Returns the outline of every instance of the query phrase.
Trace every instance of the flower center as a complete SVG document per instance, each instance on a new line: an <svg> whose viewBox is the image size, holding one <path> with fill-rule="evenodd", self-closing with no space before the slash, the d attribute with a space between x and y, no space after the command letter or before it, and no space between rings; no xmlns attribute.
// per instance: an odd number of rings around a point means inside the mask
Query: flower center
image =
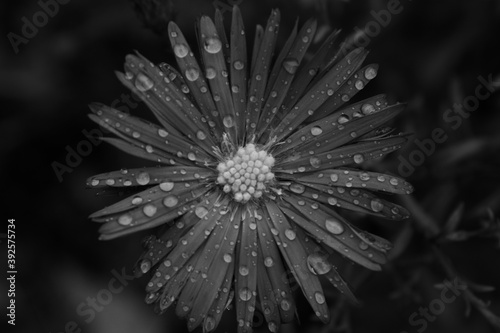
<svg viewBox="0 0 500 333"><path fill-rule="evenodd" d="M264 150L260 150L253 144L248 144L244 147L239 147L235 153L225 161L219 163L217 167L219 174L217 180L218 184L223 185L224 192L228 193L232 192L235 201L245 203L252 198L260 198L265 190L267 184L274 179L274 175L271 171L275 161L273 157Z"/></svg>

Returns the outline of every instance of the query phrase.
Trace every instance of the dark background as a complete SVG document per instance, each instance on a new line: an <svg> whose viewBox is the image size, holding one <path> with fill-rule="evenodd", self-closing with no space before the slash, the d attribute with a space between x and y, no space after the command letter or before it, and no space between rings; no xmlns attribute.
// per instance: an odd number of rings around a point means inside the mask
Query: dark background
<svg viewBox="0 0 500 333"><path fill-rule="evenodd" d="M16 52L8 38L10 31L22 36L23 16L31 19L42 7L33 1L1 1L0 6L0 178L2 233L7 233L7 218L16 218L16 327L6 325L5 309L7 305L5 272L6 252L5 242L1 244L0 326L14 332L63 332L68 322L74 321L83 332L183 332L186 325L171 312L159 317L143 302L146 277L132 281L119 293L88 323L75 311L79 305L106 288L115 270L130 272L141 251L141 240L148 232L108 242L97 241L97 226L87 219L89 214L117 200L115 196L99 195L85 188L85 179L92 175L121 168L142 166L146 163L104 144L91 144L91 152L58 178L54 170L54 161L66 166L68 151L85 144L85 133L97 128L86 116L90 101L127 107L123 96L131 96L115 77L113 71L121 69L125 54L137 50L154 62L176 63L163 32L167 21L173 19L182 29L191 45L195 45L194 21L203 14L213 16L215 5L222 9L235 1L183 0L164 1L157 9L144 13L136 2L123 0L103 1L69 1ZM468 281L470 294L463 293L421 331L430 332L492 332L496 318L487 314L500 314L500 293L478 285L497 286L500 279L499 260L500 233L497 216L500 206L500 93L493 93L454 129L442 118L446 111L475 93L479 76L500 81L500 1L440 0L401 0L402 13L391 16L391 22L371 39L368 62L380 63L379 75L361 95L365 96L385 92L395 101L408 102L408 106L396 123L398 130L415 133L408 146L368 168L397 174L402 159L416 158L419 147L415 142L429 140L435 127L443 129L448 137L406 175L415 186L414 194L402 202L414 214L411 220L398 223L358 215L353 218L361 226L395 242L392 259L383 272L371 273L349 264L342 266L342 273L353 286L361 304L355 308L348 304L333 290L328 289L327 294L334 319L329 327L320 325L307 305L299 307L300 324L285 325L282 332L336 331L341 332L415 332L423 326L409 324L410 316L440 297L439 284L459 278ZM253 40L255 24L265 24L272 8L280 8L282 15L279 45L283 44L297 17L303 22L310 17L317 17L322 32L341 27L346 34L375 21L371 12L387 9L386 1L313 0L261 1L244 0L240 3L249 41ZM224 316L217 332L235 331L235 316L233 311ZM145 107L128 108L135 115L150 117ZM266 330L256 316L256 331ZM297 293L299 304L305 303L303 297ZM478 299L492 304L483 307ZM227 24L231 14L225 12Z"/></svg>

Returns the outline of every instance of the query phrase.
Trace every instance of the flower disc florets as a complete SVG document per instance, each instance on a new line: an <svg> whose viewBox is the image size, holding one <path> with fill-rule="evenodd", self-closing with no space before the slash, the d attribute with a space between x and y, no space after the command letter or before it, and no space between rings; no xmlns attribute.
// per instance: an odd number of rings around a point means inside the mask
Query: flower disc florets
<svg viewBox="0 0 500 333"><path fill-rule="evenodd" d="M219 173L217 180L218 184L222 185L225 193L233 192L234 200L238 202L245 203L254 198L260 198L266 189L266 184L271 183L274 179L274 175L271 170L276 160L265 150L261 150L253 144L248 144L244 147L240 147L228 158L218 164L217 169Z"/></svg>

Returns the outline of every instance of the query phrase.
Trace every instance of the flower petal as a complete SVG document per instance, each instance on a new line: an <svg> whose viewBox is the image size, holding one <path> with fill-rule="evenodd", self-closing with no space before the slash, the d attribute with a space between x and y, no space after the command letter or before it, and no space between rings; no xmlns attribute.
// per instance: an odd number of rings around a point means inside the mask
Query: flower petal
<svg viewBox="0 0 500 333"><path fill-rule="evenodd" d="M245 115L247 100L247 68L249 65L247 61L247 52L245 31L242 17L239 9L236 5L233 9L232 18L232 22L230 38L231 38L230 53L230 71L231 87L233 102L238 129L238 144L242 146L246 133Z"/></svg>
<svg viewBox="0 0 500 333"><path fill-rule="evenodd" d="M273 290L273 294L270 298L269 311L263 305L264 315L268 312L271 316L281 317L281 322L285 323L290 322L294 319L296 308L286 271L279 250L272 233L271 229L266 221L269 217L267 213L259 208L256 215L257 219L258 235L262 257L261 261L264 263ZM274 324L279 325L279 321ZM271 322L267 322L272 326Z"/></svg>
<svg viewBox="0 0 500 333"><path fill-rule="evenodd" d="M318 277L312 274L307 267L307 254L303 246L296 237L297 230L293 229L287 218L283 213L282 208L278 207L272 200L266 203L268 214L267 222L270 224L271 231L288 266L291 270L297 282L300 286L306 298L320 320L326 323L329 319L329 311L324 298L323 290L319 281Z"/></svg>
<svg viewBox="0 0 500 333"><path fill-rule="evenodd" d="M233 281L234 268L235 264L232 260L227 270L221 287L219 288L217 296L213 302L208 314L204 319L203 324L203 328L204 332L210 332L216 329L221 319L222 315L228 306L232 299L234 292L231 288Z"/></svg>
<svg viewBox="0 0 500 333"><path fill-rule="evenodd" d="M336 186L358 188L362 188L372 190L383 191L398 194L410 194L413 190L412 185L399 177L395 177L380 173L352 170L328 169L322 171L302 176L296 179L299 183L315 184L331 186Z"/></svg>
<svg viewBox="0 0 500 333"><path fill-rule="evenodd" d="M257 245L256 221L252 213L245 206L241 212L241 233L238 240L236 253L237 259L235 267L235 281L236 309L238 324L238 332L251 332L252 328L252 320L254 315L257 293L257 262L258 258Z"/></svg>
<svg viewBox="0 0 500 333"><path fill-rule="evenodd" d="M250 77L248 93L249 99L248 97L247 111L245 115L246 123L246 128L247 138L251 138L254 133L255 132L260 114L269 73L271 69L271 62L276 43L280 19L280 12L277 10L273 10L268 20L267 25L262 37L262 41L259 47L258 53L256 53L256 57L251 61L254 65Z"/></svg>
<svg viewBox="0 0 500 333"><path fill-rule="evenodd" d="M404 108L404 104L396 104L378 112L354 120L343 124L332 122L331 118L320 124L315 123L315 126L307 126L290 136L279 149L288 151L293 146L295 151L301 152L311 155L312 153L317 154L332 150L339 147L347 144L370 132L388 122L398 115Z"/></svg>
<svg viewBox="0 0 500 333"><path fill-rule="evenodd" d="M349 232L349 223L342 218L336 213L317 203L307 198L299 197L294 195L290 195L285 197L286 202L291 203L291 208L281 207L282 211L294 221L298 225L322 243L353 261L369 269L377 271L381 269L380 265L386 262L385 254L378 251L370 250L370 249L363 251L359 246L363 241L355 237L355 233ZM353 234L352 238L349 237Z"/></svg>
<svg viewBox="0 0 500 333"><path fill-rule="evenodd" d="M275 166L275 172L280 172L292 174L298 172L305 172L342 167L354 164L360 164L367 160L379 158L396 150L401 148L403 144L407 141L407 136L399 135L377 140L368 140L355 143L334 149L334 150L315 155L310 155L306 153L297 153L282 161L277 162Z"/></svg>
<svg viewBox="0 0 500 333"><path fill-rule="evenodd" d="M315 84L303 96L289 111L276 128L274 128L270 136L272 138L277 137L277 141L280 141L286 137L292 132L310 116L330 97L330 90L332 94L345 81L349 78L349 74L361 64L367 55L367 51L361 48L358 48L351 52L334 67L330 70Z"/></svg>
<svg viewBox="0 0 500 333"><path fill-rule="evenodd" d="M208 80L215 103L216 108L219 112L219 116L223 125L224 132L228 133L233 142L235 143L237 135L236 121L232 97L228 80L228 72L226 66L226 62L222 50L223 44L218 34L214 24L210 18L206 16L202 16L199 23L200 31L199 39L201 44L200 49L204 61L205 75Z"/></svg>
<svg viewBox="0 0 500 333"><path fill-rule="evenodd" d="M313 20L309 20L304 25L295 39L288 52L282 57L283 51L275 64L270 78L269 85L270 90L266 95L267 99L260 116L258 126L259 131L257 135L258 139L266 131L284 100L286 96L297 71L310 45L316 31L317 23ZM271 76L275 72L277 72L276 77ZM275 78L274 82L270 80Z"/></svg>
<svg viewBox="0 0 500 333"><path fill-rule="evenodd" d="M174 22L170 22L168 28L170 41L179 67L181 72L185 78L190 90L190 92L195 99L200 110L206 117L210 126L218 138L222 137L222 122L217 112L211 92L210 92L201 69L182 33L178 26Z"/></svg>
<svg viewBox="0 0 500 333"><path fill-rule="evenodd" d="M173 155L203 165L207 163L213 163L216 161L214 156L208 154L198 147L186 141L185 139L169 133L160 127L136 117L131 116L101 104L90 104L91 109L97 116L90 115L91 119L107 129L114 129L113 133L125 140L138 146L144 146L147 153L151 153L158 150L167 152L170 155L165 155L165 159Z"/></svg>
<svg viewBox="0 0 500 333"><path fill-rule="evenodd" d="M343 82L343 83L322 106L318 108L315 112L307 121L314 121L322 118L330 114L345 104L368 84L370 80L374 79L376 77L378 69L378 65L372 64L373 65L368 65L360 69L350 76L348 80Z"/></svg>

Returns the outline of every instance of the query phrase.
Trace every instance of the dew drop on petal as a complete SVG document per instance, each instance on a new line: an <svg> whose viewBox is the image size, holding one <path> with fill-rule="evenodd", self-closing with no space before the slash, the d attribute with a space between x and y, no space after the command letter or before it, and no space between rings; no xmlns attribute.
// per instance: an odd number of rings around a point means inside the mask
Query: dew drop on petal
<svg viewBox="0 0 500 333"><path fill-rule="evenodd" d="M364 88L364 82L360 80L358 80L355 82L355 86L357 90L360 90Z"/></svg>
<svg viewBox="0 0 500 333"><path fill-rule="evenodd" d="M301 184L294 183L289 186L289 188L290 190L295 193L300 194L304 193L305 189L305 186Z"/></svg>
<svg viewBox="0 0 500 333"><path fill-rule="evenodd" d="M373 105L371 104L366 104L368 103L361 105L361 110L364 115L368 115L376 111Z"/></svg>
<svg viewBox="0 0 500 333"><path fill-rule="evenodd" d="M159 136L164 138L164 137L168 136L168 132L167 131L163 129L159 129L158 132L158 134Z"/></svg>
<svg viewBox="0 0 500 333"><path fill-rule="evenodd" d="M209 53L213 54L217 53L221 50L222 46L222 43L220 39L215 37L211 37L204 40L204 49Z"/></svg>
<svg viewBox="0 0 500 333"><path fill-rule="evenodd" d="M332 265L327 259L327 257L319 253L315 252L315 253L310 254L307 259L307 264L309 269L313 274L318 275L323 275L327 273L332 269Z"/></svg>
<svg viewBox="0 0 500 333"><path fill-rule="evenodd" d="M285 230L285 236L290 240L294 240L296 238L296 234L294 230L290 229L286 229L288 230Z"/></svg>
<svg viewBox="0 0 500 333"><path fill-rule="evenodd" d="M311 128L311 133L313 136L317 136L321 134L323 133L321 132L323 132L321 128L317 126Z"/></svg>
<svg viewBox="0 0 500 333"><path fill-rule="evenodd" d="M228 115L223 118L223 123L225 127L229 128L234 126L234 117Z"/></svg>
<svg viewBox="0 0 500 333"><path fill-rule="evenodd" d="M226 253L226 254L223 255L223 258L224 262L228 263L232 262L232 258L231 254Z"/></svg>
<svg viewBox="0 0 500 333"><path fill-rule="evenodd" d="M216 325L216 323L215 318L209 315L205 317L203 324L203 331L206 332L210 332L214 330Z"/></svg>
<svg viewBox="0 0 500 333"><path fill-rule="evenodd" d="M172 190L174 186L174 183L172 182L164 182L159 184L160 189L165 192L168 192Z"/></svg>
<svg viewBox="0 0 500 333"><path fill-rule="evenodd" d="M355 154L353 157L353 159L356 164L360 164L360 163L364 162L364 158L362 154Z"/></svg>
<svg viewBox="0 0 500 333"><path fill-rule="evenodd" d="M197 206L195 210L195 215L200 219L204 217L208 214L208 209L206 207L202 206Z"/></svg>
<svg viewBox="0 0 500 333"><path fill-rule="evenodd" d="M286 58L283 62L283 66L286 71L291 74L295 74L299 65L299 63L296 59L292 58Z"/></svg>
<svg viewBox="0 0 500 333"><path fill-rule="evenodd" d="M214 68L209 67L207 68L206 69L206 78L208 79L212 79L216 77L216 72Z"/></svg>
<svg viewBox="0 0 500 333"><path fill-rule="evenodd" d="M337 200L337 199L333 197L329 197L328 199L328 203L331 205L336 205L338 201Z"/></svg>
<svg viewBox="0 0 500 333"><path fill-rule="evenodd" d="M370 80L376 77L377 73L377 71L376 69L372 67L368 67L365 71L365 75L364 73L366 79Z"/></svg>
<svg viewBox="0 0 500 333"><path fill-rule="evenodd" d="M334 234L338 235L343 233L344 232L344 228L342 224L338 221L331 218L327 218L325 222L325 226L327 230L333 234Z"/></svg>
<svg viewBox="0 0 500 333"><path fill-rule="evenodd" d="M144 92L150 89L154 86L154 83L149 77L142 73L139 73L136 78L135 81L135 86L139 91Z"/></svg>
<svg viewBox="0 0 500 333"><path fill-rule="evenodd" d="M331 181L333 182L337 182L339 178L338 174L334 173L333 172L330 176Z"/></svg>
<svg viewBox="0 0 500 333"><path fill-rule="evenodd" d="M239 274L243 276L247 276L249 273L249 271L248 267L244 266L240 266L239 269Z"/></svg>
<svg viewBox="0 0 500 333"><path fill-rule="evenodd" d="M190 81L194 81L198 79L199 77L199 71L195 68L187 68L185 72L185 77Z"/></svg>
<svg viewBox="0 0 500 333"><path fill-rule="evenodd" d="M398 184L398 179L396 178L391 178L389 182L391 185L397 186Z"/></svg>
<svg viewBox="0 0 500 333"><path fill-rule="evenodd" d="M197 132L197 138L200 140L205 140L206 138L206 134L202 131L201 130Z"/></svg>
<svg viewBox="0 0 500 333"><path fill-rule="evenodd" d="M178 198L177 197L173 195L169 195L163 199L163 203L165 206L170 208L176 206L178 202Z"/></svg>
<svg viewBox="0 0 500 333"><path fill-rule="evenodd" d="M319 168L321 164L321 160L319 158L315 157L311 157L310 159L310 163L312 167L317 168Z"/></svg>
<svg viewBox="0 0 500 333"><path fill-rule="evenodd" d="M325 302L325 298L323 294L324 293L318 292L316 292L315 295L315 299L318 304L324 304Z"/></svg>
<svg viewBox="0 0 500 333"><path fill-rule="evenodd" d="M118 219L118 223L122 225L127 225L131 224L133 219L131 215L129 214L123 214L125 215L121 215Z"/></svg>
<svg viewBox="0 0 500 333"><path fill-rule="evenodd" d="M244 63L240 61L236 61L233 63L233 67L237 70L242 70L244 67Z"/></svg>
<svg viewBox="0 0 500 333"><path fill-rule="evenodd" d="M136 176L136 180L139 185L147 185L150 181L150 177L148 173L146 172L141 172Z"/></svg>
<svg viewBox="0 0 500 333"><path fill-rule="evenodd" d="M177 57L182 58L186 57L189 52L189 50L187 46L183 44L178 44L174 45L174 53Z"/></svg>
<svg viewBox="0 0 500 333"><path fill-rule="evenodd" d="M370 175L367 173L361 173L359 176L359 178L363 181L368 181L370 179Z"/></svg>
<svg viewBox="0 0 500 333"><path fill-rule="evenodd" d="M143 207L143 212L146 216L151 217L155 215L157 211L157 207L151 204L149 204Z"/></svg>
<svg viewBox="0 0 500 333"><path fill-rule="evenodd" d="M371 209L375 212L379 212L383 210L384 206L384 204L378 199L373 199L370 203Z"/></svg>
<svg viewBox="0 0 500 333"><path fill-rule="evenodd" d="M242 301L247 301L251 299L252 295L250 289L246 288L242 288L239 292L239 296Z"/></svg>
<svg viewBox="0 0 500 333"><path fill-rule="evenodd" d="M142 203L143 201L143 200L140 196L136 196L132 199L131 203L134 205L138 205Z"/></svg>
<svg viewBox="0 0 500 333"><path fill-rule="evenodd" d="M264 265L267 267L272 267L274 264L274 260L270 257L266 257L264 260Z"/></svg>

